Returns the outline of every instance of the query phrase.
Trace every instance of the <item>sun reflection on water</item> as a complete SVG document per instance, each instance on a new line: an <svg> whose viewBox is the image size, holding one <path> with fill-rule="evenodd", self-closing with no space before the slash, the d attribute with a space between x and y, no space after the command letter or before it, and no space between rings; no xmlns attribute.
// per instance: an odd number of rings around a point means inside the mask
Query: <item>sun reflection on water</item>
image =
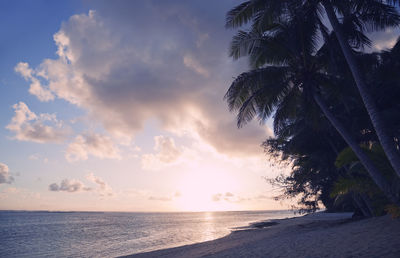
<svg viewBox="0 0 400 258"><path fill-rule="evenodd" d="M217 233L216 221L214 220L214 216L213 212L205 212L204 214L202 232L202 240L200 241L205 241L212 240L216 238L218 231Z"/></svg>

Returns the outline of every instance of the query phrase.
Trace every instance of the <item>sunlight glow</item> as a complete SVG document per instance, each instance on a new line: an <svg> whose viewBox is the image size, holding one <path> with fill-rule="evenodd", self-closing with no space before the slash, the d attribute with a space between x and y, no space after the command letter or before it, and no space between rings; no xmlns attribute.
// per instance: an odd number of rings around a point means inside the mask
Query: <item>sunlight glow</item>
<svg viewBox="0 0 400 258"><path fill-rule="evenodd" d="M238 206L233 201L224 199L223 196L226 192L232 192L237 186L236 180L232 176L232 174L226 173L215 169L205 168L189 172L181 179L179 189L181 196L177 202L179 209L187 211L210 211L231 210Z"/></svg>

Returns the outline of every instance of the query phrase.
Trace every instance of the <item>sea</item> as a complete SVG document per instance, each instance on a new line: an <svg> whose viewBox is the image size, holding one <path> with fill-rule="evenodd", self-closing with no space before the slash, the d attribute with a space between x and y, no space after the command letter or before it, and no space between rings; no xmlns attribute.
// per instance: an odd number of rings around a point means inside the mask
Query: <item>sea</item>
<svg viewBox="0 0 400 258"><path fill-rule="evenodd" d="M238 211L216 212L187 212L165 213L109 212L59 212L37 211L0 211L0 257L115 257L202 242L219 238L227 235L233 230L244 227L256 222L296 216L293 211Z"/></svg>

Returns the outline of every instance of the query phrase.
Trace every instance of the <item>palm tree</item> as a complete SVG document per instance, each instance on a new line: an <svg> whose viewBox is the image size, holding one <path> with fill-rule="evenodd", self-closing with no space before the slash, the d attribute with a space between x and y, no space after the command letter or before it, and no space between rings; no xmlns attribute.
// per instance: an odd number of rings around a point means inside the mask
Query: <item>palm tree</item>
<svg viewBox="0 0 400 258"><path fill-rule="evenodd" d="M339 23L337 16L330 0L324 0L322 3L326 11L328 18L337 37L352 74L367 111L369 115L379 140L392 166L400 178L400 157L399 152L395 144L394 140L387 131L384 121L380 114L379 110L376 105L374 98L366 84L356 59L345 35L343 31L343 25ZM390 6L386 5L381 1L355 1L354 9L370 8L373 5L380 5L380 7L388 9L388 11L394 13L390 16L394 19L385 20L385 17L381 17L379 13L374 15L369 19L364 21L365 25L379 28L384 29L385 27L397 25L400 23L400 18L393 7L393 10Z"/></svg>
<svg viewBox="0 0 400 258"><path fill-rule="evenodd" d="M239 31L232 41L230 55L236 59L245 56L249 56L250 64L254 69L249 72L243 73L232 83L225 97L231 110L238 110L238 123L239 127L257 116L261 122L270 117L276 108L274 125L279 125L279 120L284 120L293 107L301 105L306 109L310 109L310 101L316 103L327 118L354 151L380 189L384 192L391 201L400 205L399 196L392 192L392 187L341 123L334 116L321 97L325 93L322 86L331 84L338 79L319 70L320 65L315 57L317 47L315 38L318 30L323 25L315 21L319 19L318 10L310 13L304 13L304 9L298 8L295 4L285 7L285 15L289 15L291 20L285 20L280 16L273 20L261 30L257 24L258 20L253 23L250 31Z"/></svg>
<svg viewBox="0 0 400 258"><path fill-rule="evenodd" d="M384 121L363 78L353 53L353 47L357 48L370 44L370 40L364 35L365 30L373 31L399 25L400 23L400 18L395 8L388 4L395 4L399 2L395 0L386 1L380 0L338 0L334 1L326 0L310 0L306 1L290 0L278 0L274 1L256 0L251 0L243 3L230 10L227 15L226 27L235 28L252 21L252 26L260 28L269 28L271 21L277 21L288 18L288 9L295 5L299 8L303 8L306 13L317 13L319 17L313 21L318 25L322 34L326 29L321 20L323 14L321 6L323 6L335 33L340 43L341 48L349 66L353 77L373 125L379 140L391 164L400 178L400 156L395 144L393 137L390 136L385 129ZM343 15L343 22L339 23L338 19L335 13L334 7ZM315 40L314 37L309 40Z"/></svg>

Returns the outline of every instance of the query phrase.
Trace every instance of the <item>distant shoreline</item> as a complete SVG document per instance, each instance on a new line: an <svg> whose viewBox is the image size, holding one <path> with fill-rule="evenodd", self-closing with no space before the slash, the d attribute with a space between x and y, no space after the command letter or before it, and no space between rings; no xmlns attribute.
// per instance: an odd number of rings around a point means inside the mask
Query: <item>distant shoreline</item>
<svg viewBox="0 0 400 258"><path fill-rule="evenodd" d="M136 254L120 257L242 257L400 257L400 219L393 219L388 216L359 220L351 220L351 213L316 213L300 217L272 220L263 227L262 222L258 224L261 228L257 229L246 229L235 231L224 237L215 240L183 246Z"/></svg>
<svg viewBox="0 0 400 258"><path fill-rule="evenodd" d="M288 211L292 211L291 209L287 209L259 210L214 210L187 211L134 211L106 211L98 210L100 211L92 210L21 210L15 209L17 210L0 209L0 212L36 212L59 213L137 213L141 214L150 213L154 214L161 213L165 214L182 213L207 213L209 212L214 213L218 213L241 212L275 212Z"/></svg>

